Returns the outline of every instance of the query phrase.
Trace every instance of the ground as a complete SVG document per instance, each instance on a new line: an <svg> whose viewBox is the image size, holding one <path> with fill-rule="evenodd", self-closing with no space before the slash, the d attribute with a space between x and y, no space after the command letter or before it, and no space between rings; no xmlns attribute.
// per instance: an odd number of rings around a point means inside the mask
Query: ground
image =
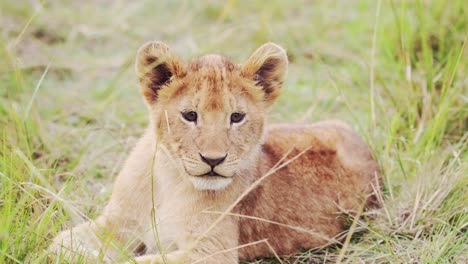
<svg viewBox="0 0 468 264"><path fill-rule="evenodd" d="M398 1L337 1L313 0L275 1L125 1L92 0L78 1L21 1L7 0L0 3L0 263L45 263L45 250L56 232L99 214L110 195L112 183L130 149L147 124L146 109L138 92L133 63L137 48L147 40L164 40L184 59L209 52L226 54L240 63L260 44L271 40L286 48L291 63L283 94L270 115L269 122L312 122L328 118L342 119L354 127L371 147L382 169L384 180L383 208L372 218L356 222L343 245L308 251L282 260L287 263L334 262L369 263L468 263L468 164L467 160L468 124L468 52L466 47L468 34L468 0ZM277 263L273 258L255 263Z"/></svg>

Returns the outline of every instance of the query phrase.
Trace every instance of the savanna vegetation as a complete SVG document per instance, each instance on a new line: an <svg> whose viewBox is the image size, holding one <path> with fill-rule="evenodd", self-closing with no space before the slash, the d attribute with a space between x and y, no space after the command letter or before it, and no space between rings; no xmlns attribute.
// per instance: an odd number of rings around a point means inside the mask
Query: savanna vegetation
<svg viewBox="0 0 468 264"><path fill-rule="evenodd" d="M146 109L139 93L133 67L135 52L147 40L164 40L181 56L187 58L209 52L224 53L240 63L261 43L273 41L287 48L291 64L283 94L270 115L270 122L312 122L328 118L345 120L356 129L372 148L381 167L384 180L383 208L375 212L373 218L356 220L343 244L309 251L283 259L285 263L347 262L352 263L468 263L468 257L468 49L468 0L399 0L327 1L323 0L261 1L118 1L96 0L73 1L8 0L0 2L0 263L44 263L49 261L45 250L56 232L98 215L110 195L112 182L128 152L147 124ZM278 263L274 258L255 263Z"/></svg>

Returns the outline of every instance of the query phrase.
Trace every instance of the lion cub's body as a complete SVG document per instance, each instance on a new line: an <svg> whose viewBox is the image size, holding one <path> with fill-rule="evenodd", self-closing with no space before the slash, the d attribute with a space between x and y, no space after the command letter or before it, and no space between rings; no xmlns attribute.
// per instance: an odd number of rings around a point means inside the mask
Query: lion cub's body
<svg viewBox="0 0 468 264"><path fill-rule="evenodd" d="M289 152L287 160L298 156L295 160L269 177L245 199L240 207L241 214L254 216L295 227L299 227L303 230L294 230L289 227L283 227L273 224L240 218L240 244L266 239L275 250L278 255L296 254L299 250L319 247L328 243L343 230L345 222L342 213L352 211L356 212L362 206L374 206L374 198L367 199L367 204L362 204L367 198L356 194L372 193L372 185L377 188L378 170L367 147L355 133L342 123L334 121L326 121L308 125L278 125L270 128L266 142L262 149L261 171L257 177L265 173ZM270 252L266 244L260 244L255 246L243 248L240 253L241 258L252 259L258 256L267 256ZM304 230L315 231L319 234L312 235Z"/></svg>
<svg viewBox="0 0 468 264"><path fill-rule="evenodd" d="M257 51L242 68L220 57L206 57L183 68L163 44L155 43L140 49L137 65L142 89L150 109L150 127L135 147L115 182L112 197L102 216L94 221L85 223L58 235L50 249L57 252L63 245L67 250L67 258L72 257L70 250L85 250L88 255L103 256L105 260L115 260L121 257L113 243L106 243L107 238L140 255L135 260L140 263L236 263L242 259L299 253L301 249L313 248L336 242L336 238L344 229L343 213L354 213L375 203L374 191L379 190L379 179L378 167L365 143L347 126L338 121L327 121L309 125L277 125L265 130L263 120L267 108L278 95L287 62L284 51L274 44L268 44ZM247 118L238 122L231 116L232 112L241 112ZM198 118L186 120L186 111L196 111ZM219 157L217 164L206 166L208 157ZM167 63L154 65L148 66L163 57ZM149 66L150 71L144 72L138 67ZM184 92L193 96L184 98Z"/></svg>

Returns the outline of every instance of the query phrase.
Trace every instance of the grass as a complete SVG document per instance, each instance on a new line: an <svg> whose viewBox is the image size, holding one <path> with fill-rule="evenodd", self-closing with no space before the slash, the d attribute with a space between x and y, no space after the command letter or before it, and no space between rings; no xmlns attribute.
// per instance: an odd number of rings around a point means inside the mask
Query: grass
<svg viewBox="0 0 468 264"><path fill-rule="evenodd" d="M60 230L96 216L102 209L110 195L111 184L128 152L146 124L146 110L138 93L132 64L136 50L145 41L155 39L165 40L184 58L210 52L225 53L240 62L263 42L274 41L287 48L291 63L288 79L282 96L271 115L270 122L311 122L328 118L337 118L349 122L370 145L380 163L384 178L384 206L372 220L358 222L347 246L310 251L284 260L293 263L327 262L376 263L468 263L468 164L467 160L468 124L468 51L468 0L402 1L268 1L229 1L222 3L215 1L1 1L0 6L0 177L0 263L43 263L47 261L45 251L53 236ZM275 260L260 260L255 263L276 263Z"/></svg>

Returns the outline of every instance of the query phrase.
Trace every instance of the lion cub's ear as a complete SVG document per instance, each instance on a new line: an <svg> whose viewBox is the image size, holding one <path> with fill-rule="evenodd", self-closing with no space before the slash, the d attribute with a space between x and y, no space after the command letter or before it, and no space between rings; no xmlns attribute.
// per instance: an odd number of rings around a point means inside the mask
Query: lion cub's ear
<svg viewBox="0 0 468 264"><path fill-rule="evenodd" d="M177 57L169 48L165 43L158 41L153 41L144 44L139 49L137 53L136 64L136 72L138 76L141 89L144 96L148 103L151 104L158 100L158 91L168 84L175 78L182 76L184 73L183 67Z"/></svg>
<svg viewBox="0 0 468 264"><path fill-rule="evenodd" d="M244 77L252 79L256 81L256 85L262 87L265 94L265 101L269 104L273 103L275 99L279 96L280 90L287 72L288 60L286 52L283 48L276 44L272 43L266 43L257 49L242 66L242 73Z"/></svg>

